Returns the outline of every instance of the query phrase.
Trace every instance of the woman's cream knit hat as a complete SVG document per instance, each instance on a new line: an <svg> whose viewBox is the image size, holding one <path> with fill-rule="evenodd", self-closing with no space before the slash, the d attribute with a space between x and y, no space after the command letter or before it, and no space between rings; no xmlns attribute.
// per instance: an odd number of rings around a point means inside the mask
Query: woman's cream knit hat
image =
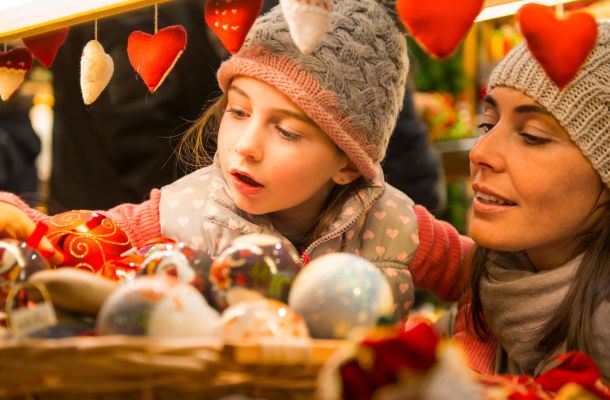
<svg viewBox="0 0 610 400"><path fill-rule="evenodd" d="M607 186L610 187L610 20L598 21L598 38L594 48L574 79L561 90L548 78L525 44L519 45L508 54L493 71L488 83L489 91L497 86L505 86L515 88L529 96L551 113L568 133L591 163Z"/></svg>

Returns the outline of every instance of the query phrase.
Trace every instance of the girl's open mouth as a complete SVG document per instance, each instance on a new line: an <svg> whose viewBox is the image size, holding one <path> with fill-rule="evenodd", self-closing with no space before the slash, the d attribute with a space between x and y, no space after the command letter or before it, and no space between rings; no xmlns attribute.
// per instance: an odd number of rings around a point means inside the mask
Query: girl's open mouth
<svg viewBox="0 0 610 400"><path fill-rule="evenodd" d="M263 188L262 187L264 186L247 175L237 172L233 172L232 174L235 178L244 183L253 187Z"/></svg>

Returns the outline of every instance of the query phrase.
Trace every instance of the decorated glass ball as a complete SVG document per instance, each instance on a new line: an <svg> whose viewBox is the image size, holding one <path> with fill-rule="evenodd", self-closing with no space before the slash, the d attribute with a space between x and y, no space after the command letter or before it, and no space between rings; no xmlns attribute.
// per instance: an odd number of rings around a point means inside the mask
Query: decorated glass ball
<svg viewBox="0 0 610 400"><path fill-rule="evenodd" d="M171 248L171 245L178 243L177 241L167 237L158 237L148 241L141 245L137 250L145 257L149 255L154 251Z"/></svg>
<svg viewBox="0 0 610 400"><path fill-rule="evenodd" d="M304 268L295 280L289 298L289 304L295 312L303 317L312 336L316 338L331 338L340 339L345 338L355 328L369 328L376 325L380 317L391 317L393 309L393 296L388 282L379 270L370 262L353 254L341 253L333 253L316 258Z"/></svg>
<svg viewBox="0 0 610 400"><path fill-rule="evenodd" d="M286 302L293 281L300 270L300 263L299 258L292 245L277 237L266 234L249 234L237 238L215 259L210 272L211 293L214 306L221 311L244 298L252 298L252 292L262 296Z"/></svg>
<svg viewBox="0 0 610 400"><path fill-rule="evenodd" d="M4 308L5 301L10 290L15 284L26 281L33 273L46 269L52 268L45 258L41 256L39 252L25 243L14 239L4 239L0 241L0 305Z"/></svg>
<svg viewBox="0 0 610 400"><path fill-rule="evenodd" d="M209 286L208 281L209 272L212 264L212 259L204 252L196 250L184 243L165 243L163 244L157 244L147 250L139 271L139 275L147 275L168 274L176 277L181 281L191 284L203 294Z"/></svg>
<svg viewBox="0 0 610 400"><path fill-rule="evenodd" d="M193 337L216 336L220 325L220 317L217 311L210 307L202 296L194 287L168 275L150 276L140 277L121 286L112 293L104 303L97 318L96 329L98 334L105 335L117 334L126 335L137 335L161 337Z"/></svg>
<svg viewBox="0 0 610 400"><path fill-rule="evenodd" d="M286 304L275 300L263 298L259 300L246 301L238 303L229 307L223 312L221 318L222 328L222 337L234 340L248 339L265 337L284 338L309 338L308 328L302 318L298 315Z"/></svg>
<svg viewBox="0 0 610 400"><path fill-rule="evenodd" d="M130 241L125 231L110 219L96 212L90 211L70 211L53 216L47 223L49 230L46 235L49 240L63 252L64 260L61 266L72 267L96 272L100 271L105 263L110 260L119 258L123 253L132 248Z"/></svg>

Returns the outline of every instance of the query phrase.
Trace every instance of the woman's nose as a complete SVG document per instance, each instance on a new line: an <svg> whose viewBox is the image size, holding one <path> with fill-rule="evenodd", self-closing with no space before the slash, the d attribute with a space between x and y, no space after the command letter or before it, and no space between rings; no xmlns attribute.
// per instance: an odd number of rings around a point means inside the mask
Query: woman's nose
<svg viewBox="0 0 610 400"><path fill-rule="evenodd" d="M503 152L504 150L504 142L501 135L500 128L497 124L494 128L478 139L470 151L469 156L471 167L471 171L474 169L488 169L499 173L504 168L505 160Z"/></svg>

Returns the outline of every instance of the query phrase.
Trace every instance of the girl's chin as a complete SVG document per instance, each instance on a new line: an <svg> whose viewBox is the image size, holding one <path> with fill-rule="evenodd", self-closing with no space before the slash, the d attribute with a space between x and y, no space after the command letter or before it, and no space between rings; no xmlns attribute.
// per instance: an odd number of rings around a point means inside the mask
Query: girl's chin
<svg viewBox="0 0 610 400"><path fill-rule="evenodd" d="M246 213L252 215L262 215L267 214L271 211L252 203L251 201L243 201L237 196L233 196L233 200L237 208Z"/></svg>

